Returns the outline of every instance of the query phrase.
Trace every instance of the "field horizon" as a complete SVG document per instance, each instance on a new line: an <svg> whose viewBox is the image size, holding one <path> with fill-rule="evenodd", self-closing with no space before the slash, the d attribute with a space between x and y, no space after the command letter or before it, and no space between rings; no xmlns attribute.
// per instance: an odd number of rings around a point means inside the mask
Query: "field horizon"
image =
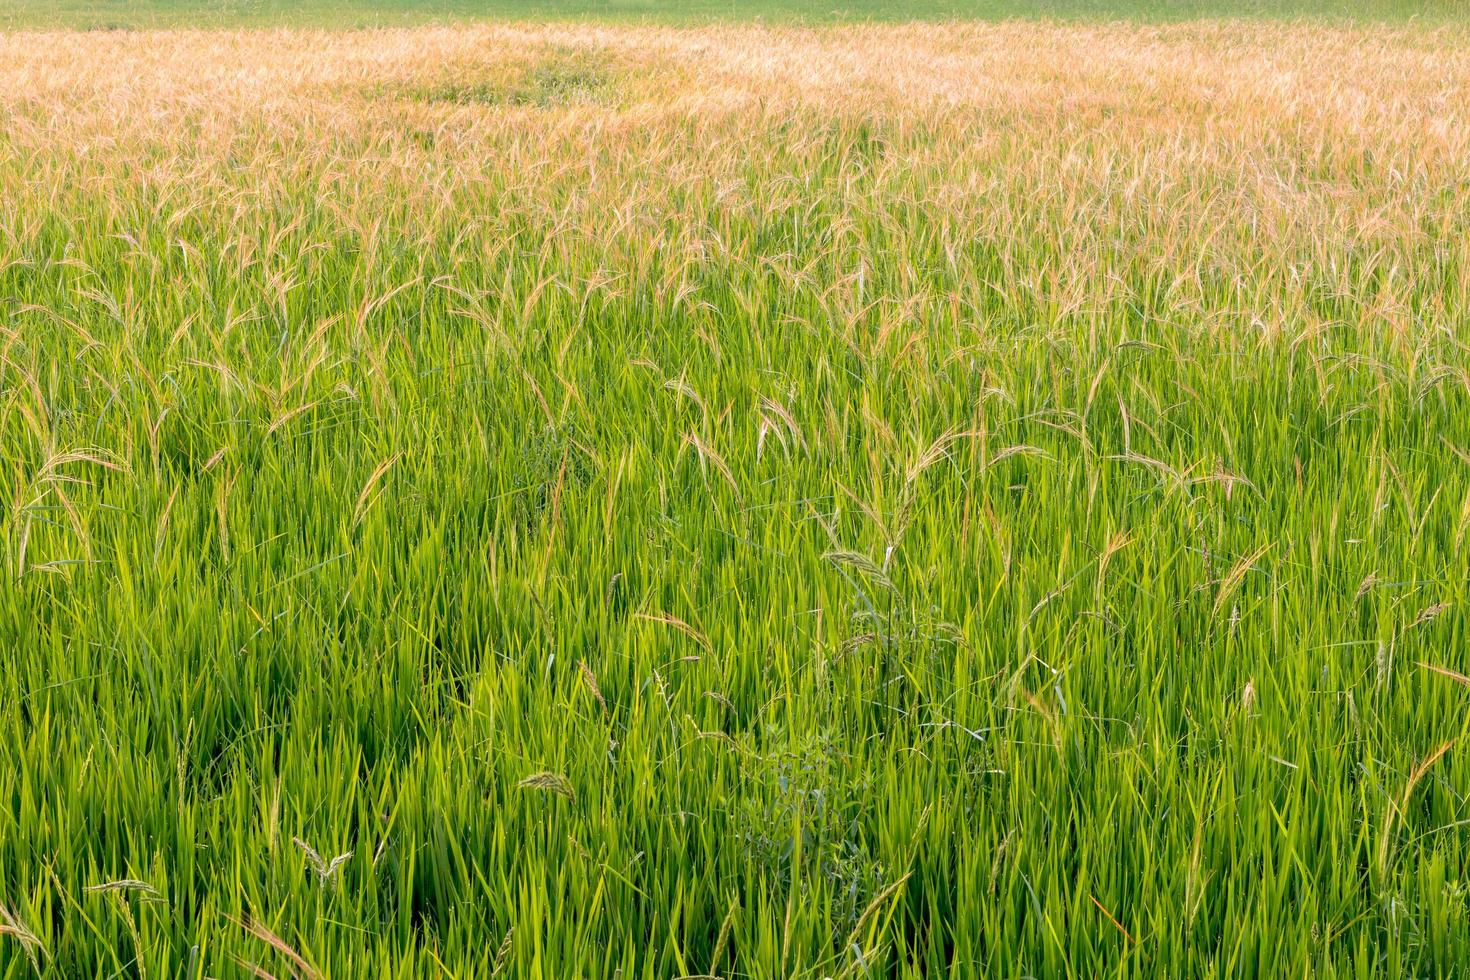
<svg viewBox="0 0 1470 980"><path fill-rule="evenodd" d="M1459 976L1470 970L1470 549L1470 38L1464 25L1234 19L860 23L543 21L256 30L272 5L220 7L235 27L0 33L0 978L741 978ZM73 27L121 6L185 19L194 6L90 3L56 10ZM0 0L0 24L35 21L36 4Z"/></svg>
<svg viewBox="0 0 1470 980"><path fill-rule="evenodd" d="M506 22L544 22L621 23L689 27L756 21L782 26L940 21L959 22L1054 19L1085 22L1128 21L1150 23L1224 19L1301 21L1343 25L1380 23L1462 27L1470 21L1466 0L1364 0L1351 4L1338 0L912 0L904 4L886 0L318 0L310 4L273 0L0 0L0 31L36 29L72 30L292 28L356 29Z"/></svg>

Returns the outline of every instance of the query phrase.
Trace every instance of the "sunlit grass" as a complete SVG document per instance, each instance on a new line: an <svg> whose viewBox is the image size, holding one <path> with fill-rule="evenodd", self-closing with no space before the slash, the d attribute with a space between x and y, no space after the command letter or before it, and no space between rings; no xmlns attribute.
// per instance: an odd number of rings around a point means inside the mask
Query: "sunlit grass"
<svg viewBox="0 0 1470 980"><path fill-rule="evenodd" d="M843 28L518 26L353 32L15 34L0 40L0 976L816 977L1457 975L1467 968L1466 532L1470 530L1470 37L1461 29L1203 24L1160 27L1018 24Z"/></svg>

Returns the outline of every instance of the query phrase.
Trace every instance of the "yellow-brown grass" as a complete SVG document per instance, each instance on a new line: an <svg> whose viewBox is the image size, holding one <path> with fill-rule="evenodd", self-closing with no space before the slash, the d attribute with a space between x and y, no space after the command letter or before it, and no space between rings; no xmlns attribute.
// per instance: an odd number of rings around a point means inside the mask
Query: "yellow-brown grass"
<svg viewBox="0 0 1470 980"><path fill-rule="evenodd" d="M487 168L515 175L504 192L563 226L574 239L627 244L632 225L663 225L697 196L713 194L734 214L779 210L802 191L750 171L763 146L821 142L826 125L869 125L885 145L864 196L925 209L942 239L994 235L1001 249L1044 235L1056 245L1053 264L1016 261L1008 283L1060 314L1093 311L1114 297L1119 263L1150 266L1181 311L1266 330L1310 331L1318 317L1272 286L1303 275L1332 279L1345 250L1366 257L1380 274L1370 311L1389 330L1410 327L1409 276L1430 236L1464 259L1467 208L1444 205L1470 200L1470 50L1464 31L1359 29L1221 22L1164 27L1016 24L784 29L732 26L692 29L535 25L344 32L295 31L74 34L19 33L0 37L0 110L7 122L2 183L8 197L86 194L105 208L122 181L164 189L179 208L248 209L273 187L309 177L347 220L367 222L384 200L419 213L427 229L462 219L454 200L483 182ZM591 97L495 100L494 85L543 61L588 59L607 79ZM693 254L721 246L710 230L689 229L673 244ZM1205 281L1238 283L1237 303L1205 303ZM438 98L446 85L479 85L489 100ZM1340 291L1361 296L1361 283L1341 281Z"/></svg>

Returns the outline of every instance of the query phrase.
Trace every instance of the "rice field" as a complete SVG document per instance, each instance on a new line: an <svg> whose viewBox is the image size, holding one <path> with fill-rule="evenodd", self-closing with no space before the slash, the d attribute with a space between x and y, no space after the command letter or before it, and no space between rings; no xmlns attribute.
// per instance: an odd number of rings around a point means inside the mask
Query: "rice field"
<svg viewBox="0 0 1470 980"><path fill-rule="evenodd" d="M1177 23L1028 21L871 24L488 22L373 30L235 29L0 33L0 977L276 978L1454 977L1470 972L1470 605L1470 29L1458 25L1212 20Z"/></svg>

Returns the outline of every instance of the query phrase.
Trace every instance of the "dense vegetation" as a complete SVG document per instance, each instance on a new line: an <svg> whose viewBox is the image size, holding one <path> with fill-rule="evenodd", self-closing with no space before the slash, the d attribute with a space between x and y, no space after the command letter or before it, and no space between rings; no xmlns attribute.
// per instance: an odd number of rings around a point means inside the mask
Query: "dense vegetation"
<svg viewBox="0 0 1470 980"><path fill-rule="evenodd" d="M1470 46L1463 30L1219 24L1152 27L1016 25L846 28L458 27L397 32L0 35L0 977L283 977L1450 976L1470 966L1465 646L1470 502Z"/></svg>

